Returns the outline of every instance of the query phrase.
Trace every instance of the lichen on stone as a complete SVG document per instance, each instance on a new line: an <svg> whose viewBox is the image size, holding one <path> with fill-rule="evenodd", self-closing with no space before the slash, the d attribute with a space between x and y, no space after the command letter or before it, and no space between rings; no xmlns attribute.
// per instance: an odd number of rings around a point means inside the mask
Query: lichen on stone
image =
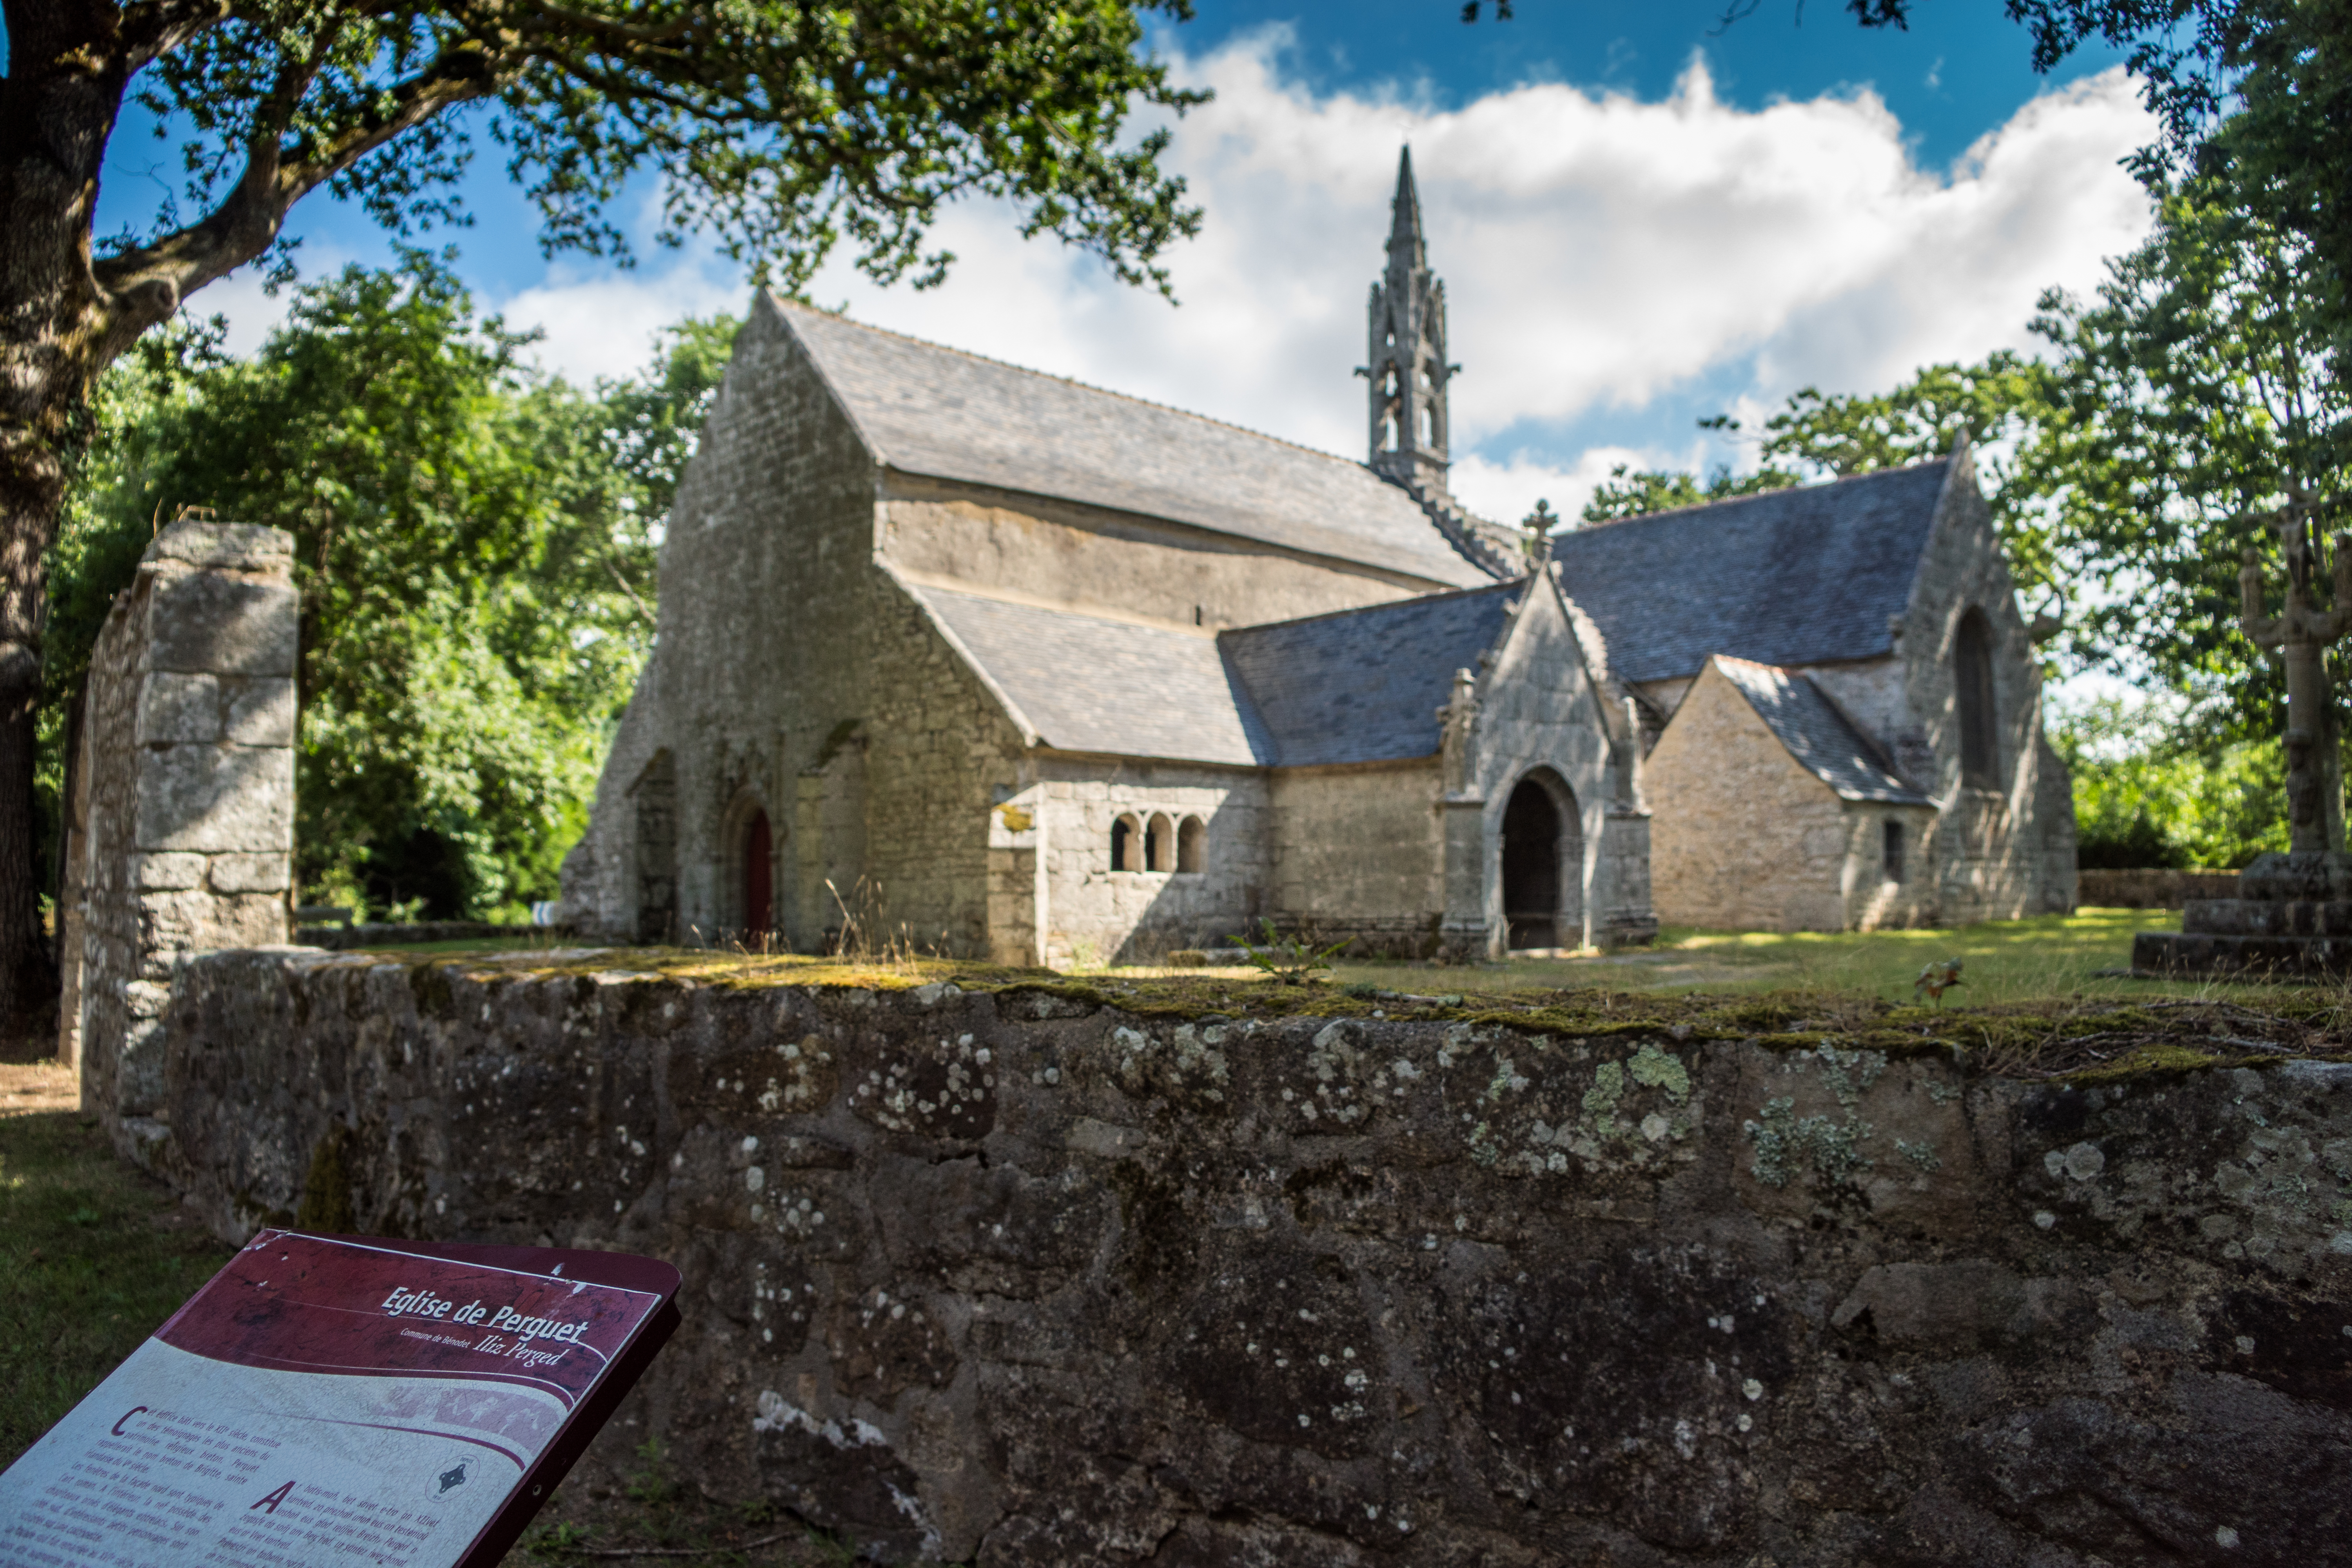
<svg viewBox="0 0 2352 1568"><path fill-rule="evenodd" d="M1743 1121L1742 1131L1756 1149L1750 1173L1768 1187L1783 1188L1806 1166L1831 1187L1851 1183L1860 1171L1869 1168L1872 1163L1858 1147L1875 1133L1873 1125L1850 1113L1842 1124L1825 1116L1794 1117L1794 1098L1783 1097L1768 1100L1759 1112L1760 1119Z"/></svg>
<svg viewBox="0 0 2352 1568"><path fill-rule="evenodd" d="M1627 1066L1634 1081L1644 1087L1664 1089L1671 1101L1679 1106L1688 1099L1691 1087L1688 1070L1679 1058L1649 1042L1643 1042Z"/></svg>
<svg viewBox="0 0 2352 1568"><path fill-rule="evenodd" d="M1166 1039L1123 1025L1112 1030L1113 1074L1123 1089L1138 1099L1156 1094L1180 1104L1221 1105L1230 1080L1230 1062L1221 1047L1227 1035L1224 1026L1213 1025L1202 1028L1191 1023L1181 1025Z"/></svg>
<svg viewBox="0 0 2352 1568"><path fill-rule="evenodd" d="M1861 1096L1874 1086L1887 1066L1887 1058L1882 1051L1857 1049L1841 1050L1826 1042L1815 1049L1814 1056L1822 1064L1821 1072L1823 1082L1840 1104L1850 1110L1858 1104Z"/></svg>
<svg viewBox="0 0 2352 1568"><path fill-rule="evenodd" d="M1625 1073L1622 1064L1613 1061L1604 1063L1596 1070L1594 1085L1583 1095L1582 1107L1585 1112L1602 1124L1610 1121L1624 1093Z"/></svg>
<svg viewBox="0 0 2352 1568"><path fill-rule="evenodd" d="M1942 1161L1931 1144L1925 1142L1913 1142L1897 1138L1895 1147L1899 1155L1923 1173L1931 1173L1940 1168Z"/></svg>

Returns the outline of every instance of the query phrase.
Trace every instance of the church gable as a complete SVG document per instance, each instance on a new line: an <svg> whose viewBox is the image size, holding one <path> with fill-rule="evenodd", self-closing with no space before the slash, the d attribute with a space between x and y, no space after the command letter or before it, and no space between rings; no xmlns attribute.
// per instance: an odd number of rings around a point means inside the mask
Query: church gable
<svg viewBox="0 0 2352 1568"><path fill-rule="evenodd" d="M1735 689L1793 759L1846 801L1927 805L1930 800L1895 774L1880 748L1859 730L1814 680L1802 673L1719 655L1709 666Z"/></svg>

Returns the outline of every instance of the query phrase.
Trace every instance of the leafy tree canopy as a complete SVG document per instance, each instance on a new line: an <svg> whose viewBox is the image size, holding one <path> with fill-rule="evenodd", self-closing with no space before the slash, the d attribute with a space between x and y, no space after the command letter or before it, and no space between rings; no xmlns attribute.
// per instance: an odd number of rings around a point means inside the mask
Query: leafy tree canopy
<svg viewBox="0 0 2352 1568"><path fill-rule="evenodd" d="M2074 786L2079 864L2085 868L2197 867L2236 869L2262 852L2287 849L2289 834L2282 807L2284 783L2282 750L2276 739L2218 742L2185 731L2168 703L2103 697L2075 710L2053 714L2048 727L2050 740L2070 768Z"/></svg>
<svg viewBox="0 0 2352 1568"><path fill-rule="evenodd" d="M101 245L100 270L118 289L152 271L188 292L184 266L256 225L272 233L289 201L323 183L398 235L461 216L453 192L480 132L505 153L509 174L541 208L542 247L628 255L604 206L642 168L663 175L664 244L704 228L758 277L796 288L844 238L877 278L936 279L951 257L921 249L942 202L967 193L1010 197L1024 207L1026 234L1050 233L1098 252L1128 280L1166 282L1150 258L1199 221L1181 202L1182 183L1157 171L1165 130L1119 144L1121 126L1138 104L1183 110L1205 95L1174 89L1141 48L1141 12L1189 16L1188 0L864 0L816 8L780 0L659 0L630 5L447 1L394 10L341 0L254 5L244 0L137 0L121 10L126 80L175 142L183 181L152 226Z"/></svg>
<svg viewBox="0 0 2352 1568"><path fill-rule="evenodd" d="M1759 467L1744 473L1721 465L1706 478L1666 470L1629 472L1626 465L1617 466L1582 512L1590 523L1933 460L1948 453L1964 433L1978 448L1979 475L2011 546L2013 565L2029 584L2049 580L2050 543L2012 480L2011 450L2032 426L2046 395L2044 367L2001 350L1977 365L1933 364L1887 393L1868 395L1824 394L1813 387L1801 389L1753 436ZM1742 422L1725 414L1701 421L1699 427L1740 436Z"/></svg>
<svg viewBox="0 0 2352 1568"><path fill-rule="evenodd" d="M2048 294L2035 326L2055 350L2046 404L2019 457L2020 487L2034 498L2049 538L2078 587L2074 650L2079 658L2154 677L2199 700L2199 721L2255 738L2274 734L2279 677L2237 630L2239 553L2252 544L2275 562L2275 542L2263 517L2298 486L2340 495L2352 481L2352 398L2334 368L2325 288L2308 265L2309 242L2229 203L2227 190L2201 183L2165 195L2154 236L2138 250L2110 263L2108 279L2089 300Z"/></svg>
<svg viewBox="0 0 2352 1568"><path fill-rule="evenodd" d="M1629 464L1613 465L1609 478L1598 486L1580 513L1584 523L1599 523L1790 487L1799 482L1795 475L1769 468L1748 474L1737 474L1727 465L1719 466L1704 478L1675 470L1632 469Z"/></svg>
<svg viewBox="0 0 2352 1568"><path fill-rule="evenodd" d="M582 827L602 748L650 642L653 538L734 333L728 320L687 323L671 333L649 374L585 394L530 371L520 356L528 340L484 316L436 258L416 252L390 272L352 268L299 292L288 321L249 364L223 360L206 332L186 330L108 375L88 483L57 551L52 703L69 702L107 602L128 577L156 521L190 503L294 533L302 615L297 859L306 895L421 915L487 914L554 893L554 866Z"/></svg>

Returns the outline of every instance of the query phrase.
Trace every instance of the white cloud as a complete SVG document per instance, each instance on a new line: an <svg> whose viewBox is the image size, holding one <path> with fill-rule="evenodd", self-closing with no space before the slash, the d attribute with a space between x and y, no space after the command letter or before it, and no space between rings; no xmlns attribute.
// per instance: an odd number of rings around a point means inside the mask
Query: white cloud
<svg viewBox="0 0 2352 1568"><path fill-rule="evenodd" d="M879 289L836 262L814 290L872 322L1203 412L1345 454L1362 447L1363 300L1382 258L1396 147L1412 142L1434 267L1448 282L1451 350L1467 369L1454 387L1457 469L1463 492L1493 514L1520 516L1539 493L1570 514L1611 462L1678 460L1658 452L1579 455L1570 422L1700 387L1760 414L1802 384L1861 391L1889 385L1923 363L2032 344L2024 325L2043 287L2091 287L2103 261L2146 233L2148 205L2116 161L2153 132L2120 70L2035 99L1941 175L1915 165L1896 119L1867 91L1745 110L1718 101L1698 60L1664 102L1538 83L1443 110L1416 97L1316 96L1283 74L1284 32L1271 29L1178 69L1219 96L1177 126L1168 159L1208 215L1202 237L1170 258L1181 309L1112 282L1085 257L1019 238L1003 210L976 204L951 214L940 234L961 258L947 286L925 293Z"/></svg>
<svg viewBox="0 0 2352 1568"><path fill-rule="evenodd" d="M639 372L650 363L659 330L684 318L726 312L740 314L748 302L744 287L739 280L693 251L657 272L618 271L585 278L566 271L495 303L509 328L537 328L545 335L528 353L541 366L585 388L600 376L619 378Z"/></svg>
<svg viewBox="0 0 2352 1568"><path fill-rule="evenodd" d="M1449 488L1472 511L1492 519L1517 522L1531 512L1538 499L1547 501L1554 513L1573 521L1595 490L1619 464L1633 469L1698 468L1705 459L1705 443L1695 442L1683 451L1608 445L1587 447L1569 463L1549 461L1522 450L1499 462L1476 454L1455 458L1449 472Z"/></svg>
<svg viewBox="0 0 2352 1568"><path fill-rule="evenodd" d="M260 347L270 331L283 320L291 297L283 291L274 298L266 292L260 268L248 267L213 282L188 299L187 310L191 316L207 319L218 315L227 321L223 345L227 353L240 357L248 356Z"/></svg>
<svg viewBox="0 0 2352 1568"><path fill-rule="evenodd" d="M867 321L1198 411L1350 456L1363 447L1364 297L1381 262L1397 146L1412 142L1435 267L1449 285L1458 488L1489 516L1519 517L1539 494L1570 516L1613 461L1692 463L1685 413L1666 426L1661 403L1677 398L1762 414L1802 384L1860 392L1890 385L1922 363L2031 345L2024 324L2044 286L2085 289L2147 230L2147 201L2116 162L2153 132L2118 70L2033 100L1942 174L1914 164L1899 121L1868 91L1740 110L1718 100L1696 58L1664 101L1541 82L1444 109L1421 89L1317 95L1286 71L1286 30L1273 26L1202 58L1171 53L1179 79L1215 89L1217 100L1177 123L1167 160L1207 214L1202 234L1168 258L1181 308L1116 282L1086 255L1021 238L1001 204L968 203L950 212L936 237L961 258L945 287L879 289L837 258L811 292ZM512 322L545 328L541 363L580 380L638 368L658 327L685 314L744 308L743 285L704 250L640 273L562 274L498 302Z"/></svg>

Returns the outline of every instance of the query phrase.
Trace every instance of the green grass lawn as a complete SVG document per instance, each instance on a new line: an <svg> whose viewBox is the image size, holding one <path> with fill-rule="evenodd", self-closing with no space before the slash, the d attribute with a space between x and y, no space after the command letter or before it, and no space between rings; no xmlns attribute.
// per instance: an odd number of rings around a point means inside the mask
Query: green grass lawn
<svg viewBox="0 0 2352 1568"><path fill-rule="evenodd" d="M1591 985L1636 990L1701 990L1736 993L1788 990L1858 992L1890 1001L1911 1002L1920 969L1930 963L1958 957L1963 962L1962 984L1945 997L1948 1005L1984 1005L2053 996L2122 999L2159 996L2277 995L2277 987L2217 985L2202 982L2159 982L2103 976L2101 972L2128 968L2134 932L2179 930L2179 911L2095 909L2066 915L1946 928L1866 932L1728 932L1668 928L1651 949L1568 959L1515 959L1504 964L1446 970L1443 990ZM1399 989L1432 990L1433 973L1347 963L1334 972L1340 983L1368 982Z"/></svg>
<svg viewBox="0 0 2352 1568"><path fill-rule="evenodd" d="M1668 927L1651 948L1568 958L1513 958L1507 963L1440 968L1425 964L1340 961L1330 973L1332 982L1423 993L1585 987L1648 992L1752 993L1784 990L1841 992L1906 1003L1914 1000L1914 982L1927 963L1957 957L1963 963L1961 985L1946 995L1947 1005L1990 1005L2053 997L2103 1001L2161 997L2228 998L2256 1003L2285 994L2282 986L2137 980L2110 973L2127 969L2135 932L2179 930L2179 910L2091 909L2071 914L1946 928L1865 932L1738 932ZM531 951L564 948L568 940L552 936L460 940L374 950L406 957L519 956ZM1255 978L1251 969L1178 969L1149 965L1075 965L1072 973L1116 978ZM900 966L909 975L953 969L918 957Z"/></svg>
<svg viewBox="0 0 2352 1568"><path fill-rule="evenodd" d="M233 1250L211 1239L162 1184L116 1158L102 1133L74 1110L0 1116L0 1466L6 1465L76 1404L231 1257Z"/></svg>

